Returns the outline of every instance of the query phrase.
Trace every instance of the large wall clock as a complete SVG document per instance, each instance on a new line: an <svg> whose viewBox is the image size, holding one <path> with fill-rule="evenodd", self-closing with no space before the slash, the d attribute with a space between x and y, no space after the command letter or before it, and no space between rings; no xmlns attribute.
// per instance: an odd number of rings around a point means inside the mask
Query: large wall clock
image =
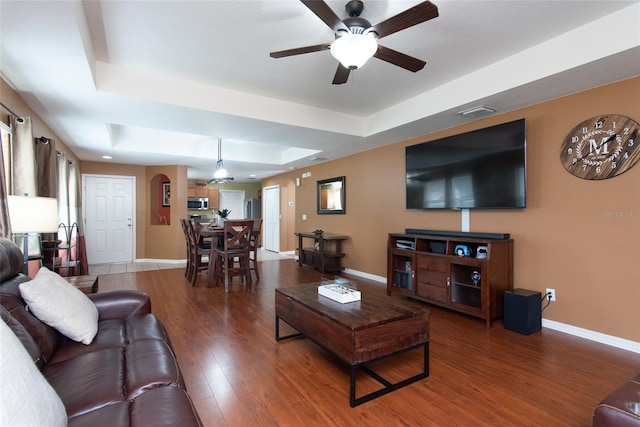
<svg viewBox="0 0 640 427"><path fill-rule="evenodd" d="M568 172L580 178L592 180L608 179L617 176L630 169L640 158L640 125L632 119L621 115L609 114L590 118L580 123L571 130L562 143L560 157L562 164Z"/></svg>

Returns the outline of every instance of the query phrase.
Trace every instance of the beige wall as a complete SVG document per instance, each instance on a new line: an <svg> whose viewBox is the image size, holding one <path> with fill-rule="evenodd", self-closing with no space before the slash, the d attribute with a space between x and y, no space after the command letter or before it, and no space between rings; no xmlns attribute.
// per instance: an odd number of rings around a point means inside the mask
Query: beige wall
<svg viewBox="0 0 640 427"><path fill-rule="evenodd" d="M171 187L170 225L152 225L151 214L144 221L146 249L144 258L159 259L185 259L186 249L186 243L184 235L179 219L186 218L186 210L187 167L183 165L171 165L169 166L146 166L146 191L144 199L147 212L152 212L151 205L151 183L155 175L163 174L170 180ZM137 197L138 203L142 197Z"/></svg>
<svg viewBox="0 0 640 427"><path fill-rule="evenodd" d="M543 291L548 287L556 289L557 299L543 313L544 318L634 341L640 342L640 198L640 164L618 177L601 181L580 180L564 170L559 158L560 146L567 133L582 120L601 114L621 114L640 122L640 77L561 98L359 154L265 179L263 185L285 185L300 177L302 186L295 187L295 211L292 215L296 230L307 231L318 229L347 235L351 238L344 245L347 256L343 260L345 267L386 277L386 234L410 228L461 230L461 213L457 211L409 211L405 209L404 178L404 147L410 145L525 117L527 122L527 208L522 210L470 211L470 231L510 233L515 242L515 287ZM316 215L316 180L346 175L346 215ZM295 250L295 240L291 238L292 231L284 225L281 238L283 250ZM302 172L312 172L311 178L301 179ZM302 214L307 214L307 221L302 220Z"/></svg>
<svg viewBox="0 0 640 427"><path fill-rule="evenodd" d="M56 150L64 153L69 160L80 163L77 157L65 144L58 135L54 133L24 101L14 89L9 86L3 78L0 78L0 100L16 114L20 116L27 116L31 117L33 138L37 138L41 136L55 140ZM10 113L0 106L0 121L8 125L9 124L8 115Z"/></svg>

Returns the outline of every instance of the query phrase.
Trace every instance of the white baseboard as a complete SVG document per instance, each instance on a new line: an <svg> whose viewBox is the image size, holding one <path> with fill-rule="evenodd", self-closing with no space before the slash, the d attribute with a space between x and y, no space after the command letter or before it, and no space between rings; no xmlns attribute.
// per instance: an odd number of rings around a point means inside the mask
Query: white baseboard
<svg viewBox="0 0 640 427"><path fill-rule="evenodd" d="M602 333L542 318L542 327L551 329L590 340L640 354L640 343L633 341ZM387 278L346 268L344 272L348 274L365 278L386 284Z"/></svg>
<svg viewBox="0 0 640 427"><path fill-rule="evenodd" d="M366 278L366 279L378 282L383 283L386 285L387 279L388 278L376 275L375 275L368 273L350 269L349 268L345 268L344 273L360 277Z"/></svg>
<svg viewBox="0 0 640 427"><path fill-rule="evenodd" d="M633 341L617 337L586 329L543 318L542 323L543 327L555 330L611 346L636 353L640 353L640 343Z"/></svg>
<svg viewBox="0 0 640 427"><path fill-rule="evenodd" d="M185 263L188 261L185 259L178 259L174 260L168 259L148 259L145 258L141 259L136 259L132 262L140 262L159 263L159 264L166 263Z"/></svg>

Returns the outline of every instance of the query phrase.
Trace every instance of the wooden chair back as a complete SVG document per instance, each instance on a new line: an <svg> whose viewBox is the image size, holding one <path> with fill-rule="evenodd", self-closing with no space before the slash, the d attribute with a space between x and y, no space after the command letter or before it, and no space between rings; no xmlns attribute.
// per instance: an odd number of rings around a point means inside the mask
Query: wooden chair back
<svg viewBox="0 0 640 427"><path fill-rule="evenodd" d="M235 253L244 251L249 252L251 245L251 237L253 229L253 220L226 220L224 224L225 235L224 244L224 252L232 251Z"/></svg>

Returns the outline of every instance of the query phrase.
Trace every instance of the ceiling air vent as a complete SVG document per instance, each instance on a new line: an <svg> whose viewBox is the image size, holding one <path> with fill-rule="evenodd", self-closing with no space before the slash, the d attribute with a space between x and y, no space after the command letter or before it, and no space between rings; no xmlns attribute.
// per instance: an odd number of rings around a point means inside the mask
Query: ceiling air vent
<svg viewBox="0 0 640 427"><path fill-rule="evenodd" d="M468 117L475 117L480 116L485 114L489 114L494 112L498 110L495 108L484 105L480 105L480 106L473 107L466 110L460 111L458 114Z"/></svg>

